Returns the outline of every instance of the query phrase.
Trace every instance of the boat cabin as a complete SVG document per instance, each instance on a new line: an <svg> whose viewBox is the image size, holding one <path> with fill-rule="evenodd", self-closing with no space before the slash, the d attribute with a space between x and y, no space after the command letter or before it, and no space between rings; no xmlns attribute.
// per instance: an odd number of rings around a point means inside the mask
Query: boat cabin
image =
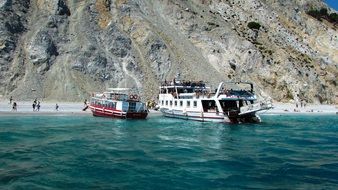
<svg viewBox="0 0 338 190"><path fill-rule="evenodd" d="M113 110L120 110L124 112L134 112L145 111L147 110L145 104L146 103L141 102L139 97L137 94L116 92L117 90L106 92L105 92L101 94L96 94L91 98L90 102L93 107L108 109Z"/></svg>

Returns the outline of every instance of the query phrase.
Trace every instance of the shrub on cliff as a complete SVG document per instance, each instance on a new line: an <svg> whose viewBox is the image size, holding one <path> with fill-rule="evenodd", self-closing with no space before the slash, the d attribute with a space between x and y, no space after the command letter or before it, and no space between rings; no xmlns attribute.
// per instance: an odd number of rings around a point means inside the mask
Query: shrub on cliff
<svg viewBox="0 0 338 190"><path fill-rule="evenodd" d="M338 14L336 13L331 13L329 16L329 21L337 24L338 22Z"/></svg>
<svg viewBox="0 0 338 190"><path fill-rule="evenodd" d="M338 22L338 17L337 13L334 13L328 14L328 10L325 8L321 8L320 10L316 9L311 9L308 11L306 13L311 16L321 21L321 19L324 19L334 24L337 24Z"/></svg>
<svg viewBox="0 0 338 190"><path fill-rule="evenodd" d="M261 26L259 23L255 22L249 22L247 26L249 27L247 28L259 30Z"/></svg>
<svg viewBox="0 0 338 190"><path fill-rule="evenodd" d="M312 10L307 11L307 14L319 20L320 20L321 14L319 13L321 12L315 9L310 9Z"/></svg>

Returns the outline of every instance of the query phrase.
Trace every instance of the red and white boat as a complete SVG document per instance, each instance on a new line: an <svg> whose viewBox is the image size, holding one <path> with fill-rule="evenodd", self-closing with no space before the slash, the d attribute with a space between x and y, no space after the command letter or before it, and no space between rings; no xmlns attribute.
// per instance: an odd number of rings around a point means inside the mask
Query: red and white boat
<svg viewBox="0 0 338 190"><path fill-rule="evenodd" d="M148 116L148 111L145 103L141 102L138 94L131 93L130 89L126 88L109 88L107 92L100 93L96 93L91 97L90 102L89 108L90 108L94 116L127 119L144 119Z"/></svg>

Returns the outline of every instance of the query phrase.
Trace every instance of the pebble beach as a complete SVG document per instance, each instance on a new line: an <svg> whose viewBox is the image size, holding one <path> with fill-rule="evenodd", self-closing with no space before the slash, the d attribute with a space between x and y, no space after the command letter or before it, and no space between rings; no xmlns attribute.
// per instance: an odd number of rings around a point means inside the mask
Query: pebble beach
<svg viewBox="0 0 338 190"><path fill-rule="evenodd" d="M85 107L83 102L41 102L41 107L39 111L33 111L32 102L24 101L17 101L17 111L13 111L11 104L7 101L0 101L0 115L4 115L33 114L52 115L57 114L55 115L64 114L77 114L75 115L84 114L91 114L91 112L88 108L86 111L81 110ZM294 104L288 103L273 103L273 108L267 111L259 112L261 114L338 114L338 106L336 105L313 104L309 104L304 107L298 106L298 109ZM150 110L150 114L158 114L158 111ZM57 111L56 109L56 104L60 105Z"/></svg>

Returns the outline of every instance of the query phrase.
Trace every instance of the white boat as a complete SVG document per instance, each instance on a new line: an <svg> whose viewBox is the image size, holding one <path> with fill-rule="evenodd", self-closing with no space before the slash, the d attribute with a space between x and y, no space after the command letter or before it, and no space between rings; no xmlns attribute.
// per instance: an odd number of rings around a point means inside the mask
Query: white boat
<svg viewBox="0 0 338 190"><path fill-rule="evenodd" d="M223 122L232 123L252 123L261 122L261 120L257 113L259 111L271 109L272 105L271 101L264 101L258 102L253 89L253 84L248 82L221 82L217 89L213 90L206 86L203 81L196 82L178 81L175 80L169 83L165 82L160 86L159 101L158 103L161 111L165 116L169 117L201 121Z"/></svg>

